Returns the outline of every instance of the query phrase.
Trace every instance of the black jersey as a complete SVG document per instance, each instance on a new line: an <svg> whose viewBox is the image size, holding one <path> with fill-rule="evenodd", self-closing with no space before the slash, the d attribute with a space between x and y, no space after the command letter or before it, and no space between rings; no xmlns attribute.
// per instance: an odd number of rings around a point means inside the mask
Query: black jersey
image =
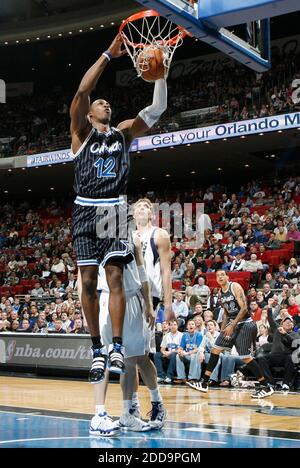
<svg viewBox="0 0 300 468"><path fill-rule="evenodd" d="M95 198L102 198L117 197L122 194L126 193L130 164L128 150L123 133L119 130L113 127L107 132L99 132L97 129L93 128L78 152L74 155L75 171L74 190L76 194L83 197Z"/></svg>
<svg viewBox="0 0 300 468"><path fill-rule="evenodd" d="M240 311L240 307L237 300L233 290L232 287L233 282L229 282L229 286L227 291L225 293L221 288L221 302L223 307L228 314L230 320L234 320L237 316Z"/></svg>

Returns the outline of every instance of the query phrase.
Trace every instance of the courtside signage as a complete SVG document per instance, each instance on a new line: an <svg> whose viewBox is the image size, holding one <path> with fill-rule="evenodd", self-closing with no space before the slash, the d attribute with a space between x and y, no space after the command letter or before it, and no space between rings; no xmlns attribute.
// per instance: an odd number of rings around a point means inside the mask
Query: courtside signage
<svg viewBox="0 0 300 468"><path fill-rule="evenodd" d="M295 113L266 117L211 126L154 135L138 138L136 141L137 150L141 151L178 145L197 143L226 138L231 138L274 131L290 129L300 127L300 112Z"/></svg>
<svg viewBox="0 0 300 468"><path fill-rule="evenodd" d="M199 128L159 134L142 137L134 140L130 148L131 152L150 150L157 148L164 148L173 146L197 143L227 138L231 138L280 130L287 130L300 127L300 112L260 118ZM72 153L70 149L66 149L53 152L42 153L33 155L27 157L27 167L32 167L41 166L73 161Z"/></svg>
<svg viewBox="0 0 300 468"><path fill-rule="evenodd" d="M64 150L60 150L51 152L41 153L33 155L28 156L27 159L27 167L32 167L41 166L66 162L70 162L74 160L71 154L71 150L70 149L66 149Z"/></svg>

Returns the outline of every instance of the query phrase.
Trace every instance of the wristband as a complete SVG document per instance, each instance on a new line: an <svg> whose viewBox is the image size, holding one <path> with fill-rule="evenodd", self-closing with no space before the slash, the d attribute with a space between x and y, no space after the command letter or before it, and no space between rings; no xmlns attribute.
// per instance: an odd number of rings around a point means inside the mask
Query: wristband
<svg viewBox="0 0 300 468"><path fill-rule="evenodd" d="M139 276L141 283L148 282L148 277L146 273L146 271L144 265L141 265L137 267L138 269Z"/></svg>
<svg viewBox="0 0 300 468"><path fill-rule="evenodd" d="M106 51L101 54L104 55L108 60L109 62L112 58L112 54L108 51Z"/></svg>

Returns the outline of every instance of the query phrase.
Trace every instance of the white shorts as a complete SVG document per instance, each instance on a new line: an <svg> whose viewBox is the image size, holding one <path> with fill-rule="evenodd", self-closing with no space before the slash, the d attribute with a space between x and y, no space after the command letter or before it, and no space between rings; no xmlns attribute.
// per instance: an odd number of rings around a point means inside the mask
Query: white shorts
<svg viewBox="0 0 300 468"><path fill-rule="evenodd" d="M142 306L142 299L139 294L137 294L126 298L126 306L123 329L123 343L125 350L124 358L127 358L137 356L142 356L149 352L150 348L150 331L144 318ZM112 329L108 306L109 302L109 293L102 291L100 295L100 311L99 320L101 341L106 346L112 343Z"/></svg>

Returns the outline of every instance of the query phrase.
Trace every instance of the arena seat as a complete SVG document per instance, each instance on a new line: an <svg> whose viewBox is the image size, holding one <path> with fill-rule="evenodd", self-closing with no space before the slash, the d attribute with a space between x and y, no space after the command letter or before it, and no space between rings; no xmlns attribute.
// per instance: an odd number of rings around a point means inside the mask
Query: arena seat
<svg viewBox="0 0 300 468"><path fill-rule="evenodd" d="M280 263L282 263L282 253L280 253L280 251L275 252L273 251L269 258L269 264L273 266L273 267L277 269Z"/></svg>
<svg viewBox="0 0 300 468"><path fill-rule="evenodd" d="M209 216L213 222L219 221L221 218L221 214L219 213L212 213L214 214L209 214Z"/></svg>
<svg viewBox="0 0 300 468"><path fill-rule="evenodd" d="M172 288L176 290L181 290L183 285L182 281L178 280L174 280L173 282L172 280Z"/></svg>
<svg viewBox="0 0 300 468"><path fill-rule="evenodd" d="M6 286L1 286L0 289L0 294L1 296L10 295L10 287Z"/></svg>
<svg viewBox="0 0 300 468"><path fill-rule="evenodd" d="M22 295L24 293L24 289L23 285L17 285L15 286L10 289L10 293L13 295Z"/></svg>
<svg viewBox="0 0 300 468"><path fill-rule="evenodd" d="M257 205L259 206L255 206L251 208L250 209L250 213L253 214L255 212L259 214L261 216L268 210L272 207L271 206L263 205Z"/></svg>

